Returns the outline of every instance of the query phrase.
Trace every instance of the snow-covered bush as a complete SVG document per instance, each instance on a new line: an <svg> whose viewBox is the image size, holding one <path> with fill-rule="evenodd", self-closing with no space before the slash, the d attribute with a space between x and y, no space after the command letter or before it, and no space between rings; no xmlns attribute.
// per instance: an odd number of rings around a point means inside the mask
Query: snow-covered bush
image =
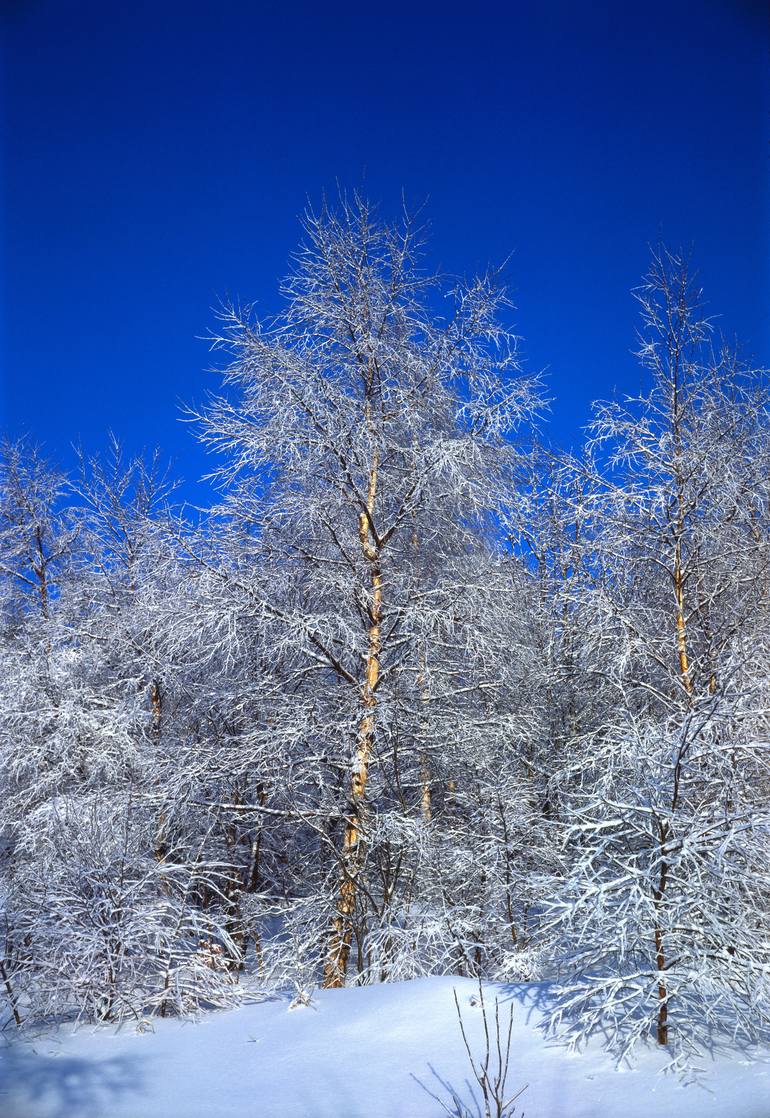
<svg viewBox="0 0 770 1118"><path fill-rule="evenodd" d="M149 814L129 798L94 794L78 798L62 797L33 812L18 835L6 911L14 932L14 951L9 963L13 989L23 992L31 1016L62 1017L74 1012L89 1019L138 1019L150 1012L188 1012L201 1004L220 1005L231 1001L235 993L231 962L238 952L227 930L222 904L201 908L198 895L203 887L222 893L225 870L171 849L160 860L154 856Z"/></svg>

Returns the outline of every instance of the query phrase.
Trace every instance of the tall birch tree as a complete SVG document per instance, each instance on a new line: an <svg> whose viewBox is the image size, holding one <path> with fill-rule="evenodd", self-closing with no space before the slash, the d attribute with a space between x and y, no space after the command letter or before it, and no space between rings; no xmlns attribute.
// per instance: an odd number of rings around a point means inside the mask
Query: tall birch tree
<svg viewBox="0 0 770 1118"><path fill-rule="evenodd" d="M453 735L440 717L462 685L471 694L480 684L472 675L463 680L438 666L435 690L429 679L426 649L442 641L469 642L468 630L455 629L458 561L489 541L493 530L491 517L510 474L514 454L510 436L530 422L539 401L534 383L519 373L514 337L499 322L506 295L492 273L470 281L444 282L423 272L419 263L419 238L408 216L393 227L381 224L361 198L304 220L306 240L283 288L287 309L271 323L259 323L248 310L229 307L214 343L232 356L223 374L231 394L217 398L201 413L202 437L225 461L217 473L227 492L225 508L259 540L259 568L253 574L249 591L266 618L280 625L304 676L300 689L321 727L301 747L326 759L317 783L331 794L320 833L334 884L325 950L323 983L333 988L345 982L355 944L358 971L366 969L366 928L372 919L382 921L393 901L403 856L392 845L399 825L385 838L388 804L398 803L406 817L426 817L426 758L450 749ZM439 314L433 306L442 295L449 313Z"/></svg>
<svg viewBox="0 0 770 1118"><path fill-rule="evenodd" d="M751 513L765 500L753 459L766 431L768 394L761 375L742 366L733 353L712 336L691 271L682 257L660 250L637 296L641 309L639 357L652 382L641 398L597 406L588 470L593 475L589 505L593 526L586 556L593 575L593 655L615 698L575 753L566 837L574 856L572 873L556 904L575 950L574 967L585 976L577 981L574 1006L582 1006L583 1023L611 1022L626 1039L652 1022L659 1045L670 1043L670 1015L681 1013L678 1048L724 1017L741 1029L751 1018L745 1007L766 998L766 946L757 931L766 902L767 812L757 793L767 782L767 757L751 632L760 632L767 576Z"/></svg>

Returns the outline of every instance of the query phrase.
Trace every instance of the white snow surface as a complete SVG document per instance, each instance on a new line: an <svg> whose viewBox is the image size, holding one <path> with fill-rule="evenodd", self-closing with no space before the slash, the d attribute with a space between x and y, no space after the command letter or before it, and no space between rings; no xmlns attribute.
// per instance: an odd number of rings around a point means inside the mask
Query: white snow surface
<svg viewBox="0 0 770 1118"><path fill-rule="evenodd" d="M449 1101L440 1079L470 1100L470 1072L452 996L456 988L471 1046L480 1056L483 1052L482 1019L474 980L444 977L312 994L312 1005L290 1008L288 1000L262 1002L185 1021L156 1020L153 1032L86 1027L58 1030L0 1047L0 1117L5 1118L436 1118L445 1113L413 1077ZM768 1118L770 1114L770 1050L723 1049L703 1057L703 1074L686 1080L661 1070L668 1061L653 1045L636 1050L633 1066L619 1068L598 1042L576 1053L545 1035L541 1026L547 987L535 985L484 986L489 1011L498 995L505 1019L509 1003L515 1008L508 1088L528 1085L515 1110L529 1118Z"/></svg>

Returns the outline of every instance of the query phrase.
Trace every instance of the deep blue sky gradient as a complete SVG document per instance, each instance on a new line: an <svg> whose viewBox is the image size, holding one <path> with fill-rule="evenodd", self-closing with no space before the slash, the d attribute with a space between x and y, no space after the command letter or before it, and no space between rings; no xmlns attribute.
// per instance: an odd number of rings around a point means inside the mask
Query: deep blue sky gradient
<svg viewBox="0 0 770 1118"><path fill-rule="evenodd" d="M0 22L3 43L2 258L2 426L14 436L26 431L69 466L72 440L97 451L110 427L134 450L160 444L186 478L185 497L207 499L197 481L209 461L180 420L179 401L199 401L216 382L203 336L213 323L212 307L221 295L255 301L268 314L278 306L277 283L299 238L298 214L338 181L382 202L384 215L396 212L402 191L415 207L425 200L432 228L430 263L467 273L511 255L508 271L528 368L548 370L554 441L576 443L594 397L638 389L641 377L631 355L636 311L629 292L645 268L649 241L693 247L710 307L759 363L770 364L770 97L768 5L744 0L598 3L356 4L53 0L4 0Z"/></svg>

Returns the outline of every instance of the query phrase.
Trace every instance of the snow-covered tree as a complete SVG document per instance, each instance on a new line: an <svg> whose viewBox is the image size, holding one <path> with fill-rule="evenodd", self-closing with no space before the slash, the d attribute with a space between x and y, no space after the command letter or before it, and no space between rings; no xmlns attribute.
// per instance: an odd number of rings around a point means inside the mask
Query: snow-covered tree
<svg viewBox="0 0 770 1118"><path fill-rule="evenodd" d="M754 467L754 455L766 439L768 393L759 375L742 367L728 350L715 347L685 260L661 251L637 294L642 312L639 355L652 380L648 393L637 399L598 406L587 468L591 485L588 504L594 524L585 559L592 572L593 659L604 680L608 702L594 727L576 739L565 773L569 811L564 834L573 866L553 905L570 946L575 985L568 1007L579 1011L583 1028L610 1023L624 1043L653 1022L659 1044L669 1043L669 1018L680 1021L676 1039L680 1048L711 1026L746 1029L767 1011L767 946L764 934L768 893L767 745L763 713L766 683L757 659L757 635L764 630L767 571L757 517L765 505L764 484Z"/></svg>
<svg viewBox="0 0 770 1118"><path fill-rule="evenodd" d="M505 299L494 275L444 286L419 270L417 236L408 218L392 228L378 223L367 204L359 199L305 218L306 242L284 287L286 311L273 322L261 325L248 310L228 308L216 344L232 356L224 375L231 394L215 399L201 415L204 443L225 456L217 474L228 492L223 510L249 539L253 557L238 575L251 607L271 629L288 696L264 732L288 746L285 774L270 790L311 831L318 853L313 889L327 900L324 982L329 987L344 983L353 946L359 973L387 974L416 890L420 828L428 827L460 782L452 767L473 722L485 717L485 689L494 685L469 607L469 569L495 535L492 518L516 456L509 436L530 421L539 401L534 383L518 372L515 341L498 320ZM450 311L441 317L432 305L442 293Z"/></svg>

